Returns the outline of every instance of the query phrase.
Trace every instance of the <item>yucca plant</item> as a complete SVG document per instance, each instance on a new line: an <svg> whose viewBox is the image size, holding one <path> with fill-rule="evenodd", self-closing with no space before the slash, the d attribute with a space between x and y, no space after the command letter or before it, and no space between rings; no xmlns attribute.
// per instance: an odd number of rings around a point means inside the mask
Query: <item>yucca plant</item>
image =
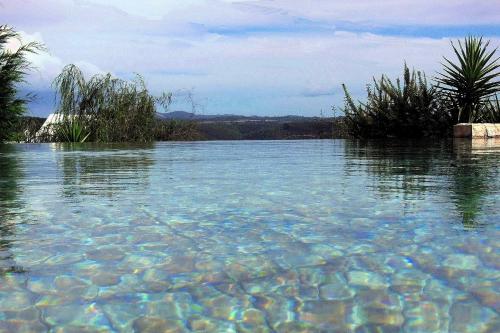
<svg viewBox="0 0 500 333"><path fill-rule="evenodd" d="M483 122L500 123L500 101L497 94L494 97L489 99L485 104L484 106L484 110L481 114Z"/></svg>
<svg viewBox="0 0 500 333"><path fill-rule="evenodd" d="M56 136L59 141L68 142L78 143L82 143L86 141L90 135L90 132L86 130L85 125L78 119L68 119L63 119L63 122L55 125L55 130Z"/></svg>
<svg viewBox="0 0 500 333"><path fill-rule="evenodd" d="M28 54L37 52L43 50L43 46L39 43L33 42L22 44L15 50L11 50L7 49L7 43L13 39L20 41L20 35L10 27L4 25L0 25L0 142L10 139L13 134L21 116L25 113L26 109L25 105L33 96L18 97L17 85L23 82L27 72L31 69L31 65L27 58Z"/></svg>
<svg viewBox="0 0 500 333"><path fill-rule="evenodd" d="M489 41L484 42L482 38L472 37L467 37L464 42L458 41L458 46L451 42L452 47L458 61L456 64L444 56L443 71L436 79L441 86L440 88L447 97L454 120L459 123L480 121L483 116L481 114L484 110L484 103L488 100L490 96L494 95L500 91L499 72L499 58L495 56L497 48L490 50L488 49Z"/></svg>

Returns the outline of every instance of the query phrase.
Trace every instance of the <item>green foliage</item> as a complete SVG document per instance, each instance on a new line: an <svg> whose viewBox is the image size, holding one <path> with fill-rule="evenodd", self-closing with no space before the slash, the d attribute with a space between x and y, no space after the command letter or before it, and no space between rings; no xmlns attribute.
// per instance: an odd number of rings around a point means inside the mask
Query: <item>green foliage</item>
<svg viewBox="0 0 500 333"><path fill-rule="evenodd" d="M179 120L157 120L154 132L155 140L162 141L187 141L198 140L200 137L198 130L198 126L195 121Z"/></svg>
<svg viewBox="0 0 500 333"><path fill-rule="evenodd" d="M102 142L122 142L126 141L145 142L153 140L155 122L156 104L165 104L170 101L171 95L165 94L159 98L153 97L149 92L141 76L137 75L135 80L131 82L112 77L110 73L103 75L95 75L87 81L78 67L74 65L67 65L56 78L53 84L57 89L59 106L57 112L65 118L78 119L80 125L90 133L88 140Z"/></svg>
<svg viewBox="0 0 500 333"><path fill-rule="evenodd" d="M489 115L484 107L489 97L496 94L500 91L500 83L498 79L500 75L498 69L500 66L498 57L495 58L496 48L492 50L488 50L489 42L483 43L483 38L467 37L464 42L458 41L458 47L452 42L452 48L459 62L455 63L445 57L443 65L443 71L436 80L442 85L440 89L447 94L450 104L450 111L454 120L459 123L464 122L486 122Z"/></svg>
<svg viewBox="0 0 500 333"><path fill-rule="evenodd" d="M8 41L16 40L20 42L20 35L10 27L4 25L0 25L0 142L7 140L12 138L21 116L25 113L26 109L25 105L32 96L18 97L17 85L23 82L27 71L31 69L29 61L27 59L27 55L31 53L36 53L44 48L41 44L34 42L22 44L14 51L6 49Z"/></svg>
<svg viewBox="0 0 500 333"><path fill-rule="evenodd" d="M485 122L496 123L500 123L500 101L497 94L492 98L488 99L484 106L484 111L482 114L485 121Z"/></svg>
<svg viewBox="0 0 500 333"><path fill-rule="evenodd" d="M64 119L61 123L55 124L55 131L58 141L67 142L77 143L81 143L85 142L90 135L90 132L87 131L84 124L77 118L69 119Z"/></svg>
<svg viewBox="0 0 500 333"><path fill-rule="evenodd" d="M410 71L405 63L402 83L399 77L394 84L385 74L379 80L373 79L373 86L367 86L367 103L355 103L344 85L345 99L345 121L350 134L359 137L371 137L376 138L397 137L411 138L439 134L450 121L443 113L437 90L428 84L425 75L420 72Z"/></svg>
<svg viewBox="0 0 500 333"><path fill-rule="evenodd" d="M22 116L17 123L16 128L14 132L11 136L11 141L22 142L33 142L37 141L37 133L40 129L45 120L45 118L36 117Z"/></svg>

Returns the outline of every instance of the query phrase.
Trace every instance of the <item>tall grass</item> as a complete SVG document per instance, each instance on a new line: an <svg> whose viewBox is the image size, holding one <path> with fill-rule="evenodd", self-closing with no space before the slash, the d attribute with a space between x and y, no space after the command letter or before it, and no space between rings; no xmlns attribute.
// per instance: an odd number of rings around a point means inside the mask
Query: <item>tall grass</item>
<svg viewBox="0 0 500 333"><path fill-rule="evenodd" d="M171 95L165 94L159 98L154 97L148 90L144 81L140 75L136 76L134 81L127 81L113 77L111 74L98 74L86 80L81 70L76 65L67 65L52 83L57 91L58 106L57 111L63 117L63 123L69 124L74 119L78 119L83 132L88 132L88 141L107 142L145 142L154 140L156 104L164 104L169 102Z"/></svg>
<svg viewBox="0 0 500 333"><path fill-rule="evenodd" d="M27 58L28 54L37 52L43 50L43 46L41 44L34 42L23 44L18 33L11 28L5 25L0 25L0 142L12 139L12 136L15 132L22 115L26 112L26 103L30 100L32 96L19 97L17 86L24 81L27 72L31 69L31 65ZM8 50L7 45L10 40L15 40L19 41L21 45L15 50Z"/></svg>

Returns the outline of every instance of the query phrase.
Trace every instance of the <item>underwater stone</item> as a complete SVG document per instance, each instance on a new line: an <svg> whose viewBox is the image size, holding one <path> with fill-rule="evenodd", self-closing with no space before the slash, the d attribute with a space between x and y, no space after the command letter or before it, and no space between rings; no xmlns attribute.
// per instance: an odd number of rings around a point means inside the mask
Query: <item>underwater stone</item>
<svg viewBox="0 0 500 333"><path fill-rule="evenodd" d="M173 274L188 273L194 271L195 265L195 256L178 256L172 258L167 262L162 264L161 267L164 270L169 274Z"/></svg>
<svg viewBox="0 0 500 333"><path fill-rule="evenodd" d="M332 283L326 284L321 286L319 290L321 298L327 300L343 300L351 298L355 295L355 292L351 289L344 283Z"/></svg>
<svg viewBox="0 0 500 333"><path fill-rule="evenodd" d="M43 295L49 294L53 294L57 293L57 292L53 284L53 278L45 277L39 277L37 278L28 280L27 286L28 290L29 290L35 293Z"/></svg>
<svg viewBox="0 0 500 333"><path fill-rule="evenodd" d="M31 321L9 320L0 320L0 333L9 333L13 332L20 333L38 333L47 332L48 328L42 323L38 321Z"/></svg>
<svg viewBox="0 0 500 333"><path fill-rule="evenodd" d="M83 325L67 325L63 326L56 326L50 330L52 331L50 332L59 333L109 333L113 332L112 330L106 327L96 327L88 325L89 326Z"/></svg>
<svg viewBox="0 0 500 333"><path fill-rule="evenodd" d="M426 283L426 281L429 276L425 274L414 269L397 272L397 273L392 276L391 289L392 289L401 294L406 294L421 293Z"/></svg>
<svg viewBox="0 0 500 333"><path fill-rule="evenodd" d="M26 282L26 277L21 275L21 276L17 274L11 274L1 275L0 273L0 292L4 291L8 292L17 291L23 291L24 289L24 285Z"/></svg>
<svg viewBox="0 0 500 333"><path fill-rule="evenodd" d="M321 300L319 301L305 301L302 305L298 312L300 320L317 325L327 325L342 326L352 324L352 301L331 301Z"/></svg>
<svg viewBox="0 0 500 333"><path fill-rule="evenodd" d="M132 302L128 303L124 302L116 303L111 302L103 305L103 309L110 321L113 327L120 331L127 332L133 331L132 326L134 321L139 315L143 315L144 311L142 305L137 302Z"/></svg>
<svg viewBox="0 0 500 333"><path fill-rule="evenodd" d="M388 284L386 283L384 278L380 275L376 273L361 271L350 271L348 274L348 281L350 285L356 286L360 286L369 288L374 289L380 289L387 288Z"/></svg>
<svg viewBox="0 0 500 333"><path fill-rule="evenodd" d="M88 283L80 279L71 276L63 275L61 276L57 276L54 280L54 285L58 293L65 293L76 294L81 295L86 293L89 287Z"/></svg>
<svg viewBox="0 0 500 333"><path fill-rule="evenodd" d="M30 307L25 309L17 311L5 311L3 312L3 316L7 319L13 319L21 321L37 321L39 317L40 313L39 310L35 307Z"/></svg>
<svg viewBox="0 0 500 333"><path fill-rule="evenodd" d="M500 287L496 288L493 284L492 286L483 286L485 287L478 286L480 287L473 286L469 291L472 295L478 299L482 304L489 307L493 309L498 313L500 313Z"/></svg>
<svg viewBox="0 0 500 333"><path fill-rule="evenodd" d="M482 333L483 332L491 332L490 330L493 326L498 324L498 315L491 309L482 306L476 302L471 300L465 300L454 303L451 307L450 312L451 319L450 326L450 331L459 333L466 332Z"/></svg>
<svg viewBox="0 0 500 333"><path fill-rule="evenodd" d="M480 265L480 261L476 256L470 255L453 254L448 256L447 256L443 263L444 266L455 269L462 270L475 270Z"/></svg>
<svg viewBox="0 0 500 333"><path fill-rule="evenodd" d="M134 272L137 270L141 270L152 267L157 263L155 257L138 255L134 254L129 254L121 261L118 267L129 271L130 272Z"/></svg>
<svg viewBox="0 0 500 333"><path fill-rule="evenodd" d="M243 311L242 317L241 321L246 324L255 325L264 325L266 322L265 314L263 312L253 308L251 308Z"/></svg>
<svg viewBox="0 0 500 333"><path fill-rule="evenodd" d="M206 310L215 318L227 320L231 321L240 319L242 314L241 313L244 308L251 306L251 303L249 299L243 300L239 300L235 298L224 295L221 295L214 298L206 298L200 300L201 304L206 307Z"/></svg>
<svg viewBox="0 0 500 333"><path fill-rule="evenodd" d="M327 275L326 275L323 267L303 267L297 269L298 277L301 284L303 284L311 286L317 286L325 282Z"/></svg>
<svg viewBox="0 0 500 333"><path fill-rule="evenodd" d="M447 323L447 318L440 316L438 306L431 302L416 302L413 306L405 308L404 312L406 319L404 329L409 332L424 333L440 332L444 331Z"/></svg>
<svg viewBox="0 0 500 333"><path fill-rule="evenodd" d="M277 295L265 295L260 296L256 296L254 304L259 309L265 313L267 318L270 325L275 329L279 324L296 320L297 314L295 311L298 301L292 298L287 298Z"/></svg>
<svg viewBox="0 0 500 333"><path fill-rule="evenodd" d="M101 272L97 272L97 273L93 275L90 277L93 284L97 285L98 286L110 286L115 285L119 283L121 278L120 275L118 275L114 273Z"/></svg>
<svg viewBox="0 0 500 333"><path fill-rule="evenodd" d="M80 254L76 254L66 253L65 254L57 255L50 257L44 262L44 265L52 266L61 265L68 265L76 263L83 260L84 256Z"/></svg>
<svg viewBox="0 0 500 333"><path fill-rule="evenodd" d="M0 292L0 311L19 311L28 308L32 305L31 294L24 292L15 291L13 292Z"/></svg>
<svg viewBox="0 0 500 333"><path fill-rule="evenodd" d="M329 245L323 244L312 244L310 248L311 248L311 252L318 255L322 257L326 260L331 260L335 258L341 257L345 254L343 252Z"/></svg>
<svg viewBox="0 0 500 333"><path fill-rule="evenodd" d="M303 300L317 300L319 296L319 291L316 286L312 286L297 284L292 285L284 285L277 288L275 292L280 295L287 297L294 297Z"/></svg>
<svg viewBox="0 0 500 333"><path fill-rule="evenodd" d="M271 329L267 326L263 325L251 325L243 323L237 323L236 326L236 331L239 333L270 333Z"/></svg>
<svg viewBox="0 0 500 333"><path fill-rule="evenodd" d="M357 291L356 300L361 307L366 307L379 308L391 310L395 310L402 311L402 300L400 296L392 292L387 289L368 289L364 288Z"/></svg>
<svg viewBox="0 0 500 333"><path fill-rule="evenodd" d="M288 333L292 332L297 333L313 333L326 332L328 331L321 330L317 327L314 325L310 323L299 322L295 321L288 321L286 322L280 323L275 327L275 331L278 333Z"/></svg>
<svg viewBox="0 0 500 333"><path fill-rule="evenodd" d="M94 303L89 304L71 304L59 306L51 306L44 308L42 318L49 324L54 326L61 325L68 326L66 325L75 326L86 326L90 325L96 328L104 328L109 327L110 323L102 310Z"/></svg>
<svg viewBox="0 0 500 333"><path fill-rule="evenodd" d="M134 320L133 324L133 328L135 332L148 333L155 333L159 332L166 333L178 333L187 332L187 330L184 326L181 321L175 320L169 320L156 317L149 317L145 316Z"/></svg>
<svg viewBox="0 0 500 333"><path fill-rule="evenodd" d="M356 312L360 319L362 323L373 324L388 326L393 326L398 327L402 326L405 320L401 310L390 309L378 307L368 307L362 306L358 308Z"/></svg>
<svg viewBox="0 0 500 333"><path fill-rule="evenodd" d="M206 317L198 315L196 315L189 318L187 322L190 329L195 332L213 333L224 332L236 332L236 330L233 323L225 321L218 320L213 318Z"/></svg>
<svg viewBox="0 0 500 333"><path fill-rule="evenodd" d="M154 268L149 269L145 270L143 276L143 280L146 284L148 288L155 292L162 291L169 289L172 285L172 284L169 278L169 274L165 271Z"/></svg>

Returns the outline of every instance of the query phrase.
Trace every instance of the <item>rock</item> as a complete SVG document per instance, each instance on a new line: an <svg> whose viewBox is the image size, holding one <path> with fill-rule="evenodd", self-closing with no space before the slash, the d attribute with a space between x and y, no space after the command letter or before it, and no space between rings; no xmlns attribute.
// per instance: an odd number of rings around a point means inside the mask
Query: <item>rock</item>
<svg viewBox="0 0 500 333"><path fill-rule="evenodd" d="M411 306L407 307L404 312L406 319L404 330L409 332L422 333L442 332L447 330L448 318L440 316L439 310L435 304L431 302L418 302Z"/></svg>
<svg viewBox="0 0 500 333"><path fill-rule="evenodd" d="M321 286L319 290L321 298L327 300L346 300L352 298L355 294L353 290L343 283L332 283L326 284Z"/></svg>
<svg viewBox="0 0 500 333"><path fill-rule="evenodd" d="M148 333L159 333L157 332L166 333L178 333L187 332L187 330L184 326L181 321L177 320L172 320L164 319L156 317L148 317L144 316L134 320L133 324L133 328L135 332Z"/></svg>
<svg viewBox="0 0 500 333"><path fill-rule="evenodd" d="M483 307L478 303L472 300L466 300L462 301L456 302L450 308L451 323L450 324L450 331L458 333L465 332L473 332L475 333L490 332L491 327L498 324L498 315L491 309Z"/></svg>
<svg viewBox="0 0 500 333"><path fill-rule="evenodd" d="M191 331L198 332L210 333L227 332L235 332L236 330L233 323L217 320L213 318L206 317L198 315L196 315L189 318L187 322Z"/></svg>
<svg viewBox="0 0 500 333"><path fill-rule="evenodd" d="M401 310L383 308L379 307L369 307L361 306L357 312L359 317L361 318L361 322L367 324L371 324L387 326L391 326L399 328L403 325L405 319L401 311Z"/></svg>
<svg viewBox="0 0 500 333"><path fill-rule="evenodd" d="M443 262L443 266L459 270L476 270L481 264L479 260L476 256L471 255L453 254L447 256Z"/></svg>
<svg viewBox="0 0 500 333"><path fill-rule="evenodd" d="M0 292L0 312L7 311L19 311L24 310L32 306L32 299L30 294L26 292L15 291L13 292Z"/></svg>
<svg viewBox="0 0 500 333"><path fill-rule="evenodd" d="M125 253L123 251L116 247L102 247L100 248L91 250L86 253L86 257L93 260L98 261L102 261L121 260L125 257Z"/></svg>
<svg viewBox="0 0 500 333"><path fill-rule="evenodd" d="M332 327L342 327L350 325L353 321L352 316L352 301L332 301L320 300L318 301L306 301L298 311L298 313L300 320L325 328Z"/></svg>
<svg viewBox="0 0 500 333"><path fill-rule="evenodd" d="M121 278L120 275L113 273L102 272L98 272L90 277L93 284L97 285L98 286L109 286L116 285L121 282L120 281Z"/></svg>
<svg viewBox="0 0 500 333"><path fill-rule="evenodd" d="M370 272L360 271L350 271L348 274L348 281L350 285L361 287L366 287L372 289L381 289L389 287L386 281L384 277L378 274Z"/></svg>

